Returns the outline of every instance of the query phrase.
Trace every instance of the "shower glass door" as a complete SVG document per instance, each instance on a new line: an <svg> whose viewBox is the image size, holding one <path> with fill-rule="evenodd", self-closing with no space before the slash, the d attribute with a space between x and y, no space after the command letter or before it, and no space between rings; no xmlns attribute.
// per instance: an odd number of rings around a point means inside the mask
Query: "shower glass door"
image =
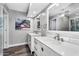
<svg viewBox="0 0 79 59"><path fill-rule="evenodd" d="M2 11L2 7L0 5L0 56L3 55L3 22Z"/></svg>

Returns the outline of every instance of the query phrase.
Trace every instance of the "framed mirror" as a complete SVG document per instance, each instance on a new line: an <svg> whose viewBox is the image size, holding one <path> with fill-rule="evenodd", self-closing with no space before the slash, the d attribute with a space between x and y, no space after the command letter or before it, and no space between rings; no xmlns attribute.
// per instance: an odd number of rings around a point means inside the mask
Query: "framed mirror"
<svg viewBox="0 0 79 59"><path fill-rule="evenodd" d="M48 30L57 31L73 31L78 32L79 30L79 3L58 3L58 5L55 5L51 7L48 11L49 11L49 18L48 23L49 21L48 26Z"/></svg>

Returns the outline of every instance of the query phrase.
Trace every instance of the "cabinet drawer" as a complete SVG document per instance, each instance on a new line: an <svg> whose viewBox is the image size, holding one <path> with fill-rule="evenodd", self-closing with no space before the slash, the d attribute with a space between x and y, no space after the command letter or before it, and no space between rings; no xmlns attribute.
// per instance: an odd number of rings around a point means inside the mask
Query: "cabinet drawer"
<svg viewBox="0 0 79 59"><path fill-rule="evenodd" d="M60 56L60 54L59 54L52 49L47 46L39 41L35 39L34 44L35 42L34 49L35 53L39 55L37 56Z"/></svg>
<svg viewBox="0 0 79 59"><path fill-rule="evenodd" d="M35 43L34 46L34 51L38 56L42 56L41 49L41 45L39 41L35 39L34 42Z"/></svg>
<svg viewBox="0 0 79 59"><path fill-rule="evenodd" d="M41 50L43 54L43 55L48 56L61 56L59 54L47 46L43 44L42 45Z"/></svg>

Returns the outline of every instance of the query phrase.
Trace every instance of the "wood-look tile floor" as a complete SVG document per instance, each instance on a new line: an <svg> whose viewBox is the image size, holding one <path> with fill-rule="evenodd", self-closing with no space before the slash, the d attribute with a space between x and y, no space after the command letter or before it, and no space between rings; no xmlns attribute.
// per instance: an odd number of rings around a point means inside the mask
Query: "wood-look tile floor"
<svg viewBox="0 0 79 59"><path fill-rule="evenodd" d="M2 50L4 51L3 55L6 56L32 56L29 48L28 45L21 45L23 46L13 47L6 49Z"/></svg>

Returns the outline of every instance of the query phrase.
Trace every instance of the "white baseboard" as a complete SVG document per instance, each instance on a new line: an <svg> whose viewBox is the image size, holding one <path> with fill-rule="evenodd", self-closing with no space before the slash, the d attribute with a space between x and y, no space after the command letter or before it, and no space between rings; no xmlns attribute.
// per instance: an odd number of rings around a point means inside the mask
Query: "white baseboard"
<svg viewBox="0 0 79 59"><path fill-rule="evenodd" d="M21 43L10 45L9 44L9 48L12 47L23 45L27 44L27 42L23 42L25 43Z"/></svg>

